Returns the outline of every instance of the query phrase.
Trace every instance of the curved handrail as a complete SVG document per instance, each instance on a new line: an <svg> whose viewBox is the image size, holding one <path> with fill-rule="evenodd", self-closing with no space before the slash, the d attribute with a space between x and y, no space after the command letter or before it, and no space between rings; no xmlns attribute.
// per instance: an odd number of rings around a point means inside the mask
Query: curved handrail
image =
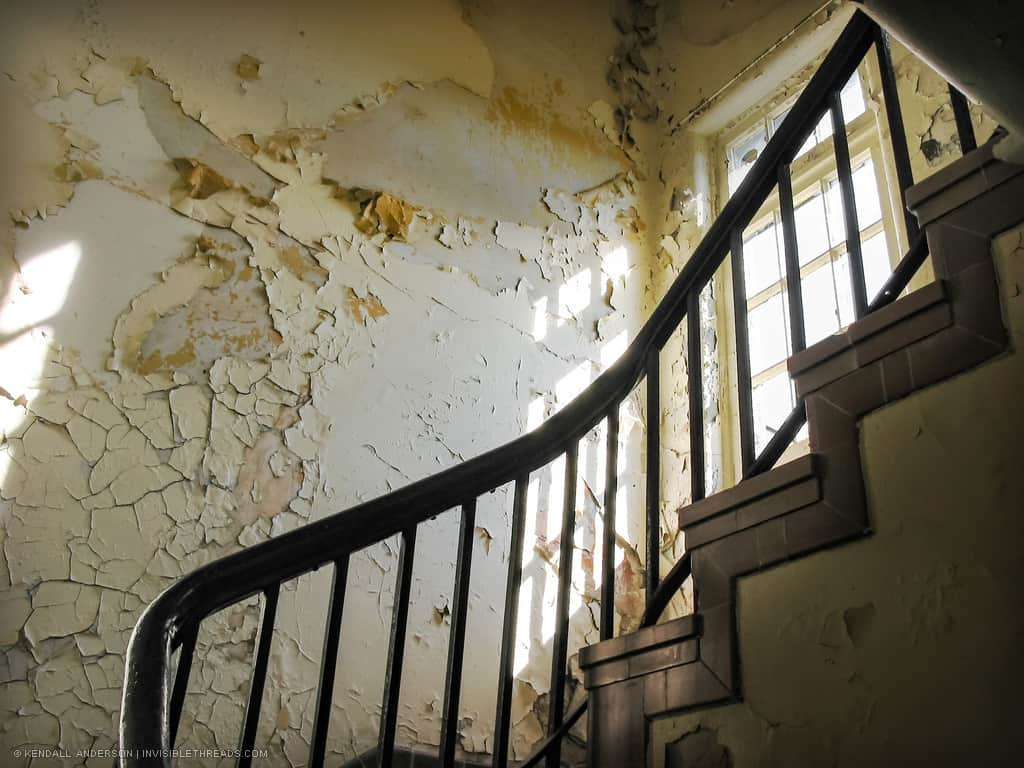
<svg viewBox="0 0 1024 768"><path fill-rule="evenodd" d="M169 718L171 656L189 627L217 610L391 536L548 464L618 407L644 375L649 353L661 349L686 315L687 297L707 284L728 253L730 234L747 226L776 183L776 168L792 160L825 111L830 93L850 77L873 42L876 26L864 13L857 11L741 184L620 359L567 406L534 431L482 455L386 495L205 565L168 587L144 611L132 635L127 651L120 737L122 748L132 755L145 750L169 750L172 740Z"/></svg>

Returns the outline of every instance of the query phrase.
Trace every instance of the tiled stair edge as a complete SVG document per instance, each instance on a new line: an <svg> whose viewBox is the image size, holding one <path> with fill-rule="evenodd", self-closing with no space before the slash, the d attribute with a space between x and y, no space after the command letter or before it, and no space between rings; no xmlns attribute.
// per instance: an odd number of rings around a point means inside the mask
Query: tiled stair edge
<svg viewBox="0 0 1024 768"><path fill-rule="evenodd" d="M690 623L664 632L679 632L674 666L652 670L643 668L648 652L669 656L671 647L654 626L629 636L629 649L616 658L608 644L624 642L622 637L592 646L580 654L591 702L589 748L592 766L643 766L646 753L646 720L655 716L740 698L735 608L735 580L742 575L869 533L860 454L858 421L867 413L929 385L961 373L1002 352L1007 344L990 244L994 236L1024 220L1024 169L993 161L988 146L951 165L907 193L927 234L936 282L851 325L844 334L831 337L791 358L788 364L798 392L806 401L811 454L680 510L679 517L692 558L697 615L676 621Z"/></svg>

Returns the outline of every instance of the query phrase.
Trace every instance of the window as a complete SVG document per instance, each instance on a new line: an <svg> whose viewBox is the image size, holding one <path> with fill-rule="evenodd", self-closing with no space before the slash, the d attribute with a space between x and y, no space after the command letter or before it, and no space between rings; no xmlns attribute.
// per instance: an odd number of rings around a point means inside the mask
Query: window
<svg viewBox="0 0 1024 768"><path fill-rule="evenodd" d="M768 140L780 126L792 107L791 103L784 108L758 118L756 126L741 138L730 141L727 147L728 178L729 194L733 194L764 148ZM866 112L860 75L855 74L841 91L841 100L844 117L848 126ZM798 152L797 158L803 157L812 149L826 141L832 134L832 124L830 116L826 115L816 126L815 130Z"/></svg>
<svg viewBox="0 0 1024 768"><path fill-rule="evenodd" d="M832 145L832 117L827 113L803 146L791 166L806 340L808 346L846 327L854 317L843 210ZM786 359L792 354L781 220L777 193L772 193L744 233L744 273L747 305L756 451L761 451L795 405L795 396L786 367ZM876 294L898 260L894 219L886 203L885 165L874 114L866 108L861 76L856 72L840 93L851 153L855 199L869 301ZM734 193L792 107L790 103L754 114L737 129L725 135L722 142L728 193ZM797 441L806 440L805 430Z"/></svg>

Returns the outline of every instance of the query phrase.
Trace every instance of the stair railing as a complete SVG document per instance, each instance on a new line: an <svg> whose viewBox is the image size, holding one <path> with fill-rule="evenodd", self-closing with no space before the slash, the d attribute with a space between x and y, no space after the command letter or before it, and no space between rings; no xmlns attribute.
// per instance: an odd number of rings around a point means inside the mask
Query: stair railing
<svg viewBox="0 0 1024 768"><path fill-rule="evenodd" d="M560 766L562 739L583 713L586 702L565 713L571 563L573 549L578 441L604 420L606 444L600 638L612 637L614 625L614 572L619 406L645 380L647 447L645 626L655 623L690 573L688 554L660 579L660 352L686 319L690 411L691 499L704 498L704 434L701 403L700 292L731 253L740 392L739 411L742 464L746 478L773 466L806 419L801 402L759 456L755 456L741 235L776 185L780 192L794 352L803 347L803 317L789 166L819 120L831 111L857 317L897 297L927 252L909 213L905 222L914 244L878 298L867 304L849 157L839 93L874 43L877 49L901 195L913 182L887 42L879 27L858 10L740 186L623 355L572 402L533 431L505 445L411 485L201 567L169 587L148 606L137 623L128 648L121 719L122 765L169 765L184 702L200 623L216 611L262 594L262 613L239 746L238 766L250 766L266 677L279 592L284 582L329 565L333 573L308 765L323 766L339 646L349 560L354 552L397 535L401 538L377 752L380 768L392 766L418 525L440 514L460 507L461 519L445 684L439 757L443 766L454 767L477 497L514 482L512 526L502 630L492 759L494 768L509 765L514 653L529 475L565 455L565 481L547 738L523 765Z"/></svg>

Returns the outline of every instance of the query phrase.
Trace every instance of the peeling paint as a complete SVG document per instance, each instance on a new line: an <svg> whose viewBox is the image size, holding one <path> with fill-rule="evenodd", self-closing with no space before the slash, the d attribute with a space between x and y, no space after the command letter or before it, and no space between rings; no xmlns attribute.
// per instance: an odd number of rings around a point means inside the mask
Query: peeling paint
<svg viewBox="0 0 1024 768"><path fill-rule="evenodd" d="M505 52L535 32L530 9L461 9L447 2L402 2L386 9L302 7L285 21L278 7L260 3L244 16L188 2L172 13L100 0L61 29L28 3L5 6L0 23L26 41L0 50L0 102L16 131L0 149L5 177L20 183L1 192L7 218L0 242L5 297L0 316L0 474L0 750L31 743L84 749L114 746L126 641L143 607L175 579L207 563L468 459L519 435L559 408L609 364L638 324L644 248L634 164L595 127L585 105L614 95L596 74L604 71L613 37L582 4L571 11L587 31L580 55L549 47L559 75L540 63L526 67ZM353 555L328 755L338 763L362 753L375 743L397 555L392 541ZM301 764L307 753L329 583L323 570L283 585L259 740L275 764ZM457 519L449 514L421 526L400 733L412 745L438 744ZM508 552L510 488L480 498L469 622L477 642L469 653L459 732L462 753L480 756L492 749L494 680L490 648L498 643ZM181 746L216 746L236 742L258 619L254 600L204 621L179 736ZM527 658L518 673L513 753L524 757L545 734L549 679L540 651L550 644L550 587L558 580L557 539L538 527L524 565L540 591L519 639ZM599 486L596 446L581 470L578 537L574 547L569 699L582 697L576 652L597 637ZM632 403L623 421L620 523L623 627L636 619L642 567L634 549L641 533L629 512L640 490L638 412ZM200 16L224 36L193 36ZM546 498L530 514L554 521Z"/></svg>

